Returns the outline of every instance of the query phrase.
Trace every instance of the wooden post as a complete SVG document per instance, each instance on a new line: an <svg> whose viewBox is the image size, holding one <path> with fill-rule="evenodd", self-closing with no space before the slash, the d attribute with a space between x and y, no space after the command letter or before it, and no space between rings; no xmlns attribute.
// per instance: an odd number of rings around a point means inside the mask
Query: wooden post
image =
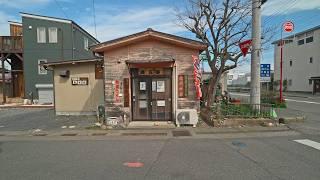
<svg viewBox="0 0 320 180"><path fill-rule="evenodd" d="M2 88L3 94L2 92L3 98L2 104L5 104L6 102L6 89L5 85L6 87L5 76L5 71L4 62L6 58L2 55L4 54L0 54L0 58L2 66Z"/></svg>

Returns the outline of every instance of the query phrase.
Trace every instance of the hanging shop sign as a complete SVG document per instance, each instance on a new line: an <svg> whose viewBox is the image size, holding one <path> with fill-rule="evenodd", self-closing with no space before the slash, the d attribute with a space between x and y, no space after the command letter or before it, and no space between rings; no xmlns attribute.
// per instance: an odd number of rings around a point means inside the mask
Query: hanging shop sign
<svg viewBox="0 0 320 180"><path fill-rule="evenodd" d="M119 97L120 91L120 84L119 80L115 80L114 85L114 94L115 102L118 103L120 102L120 95Z"/></svg>
<svg viewBox="0 0 320 180"><path fill-rule="evenodd" d="M198 57L193 55L192 56L194 68L193 73L195 86L196 88L196 96L197 100L201 100L200 99L202 96L201 88L200 85L201 79L200 62Z"/></svg>
<svg viewBox="0 0 320 180"><path fill-rule="evenodd" d="M88 78L86 77L75 77L71 78L72 85L76 86L79 85L88 85Z"/></svg>
<svg viewBox="0 0 320 180"><path fill-rule="evenodd" d="M251 46L252 42L252 40L247 40L242 42L239 44L239 46L241 51L244 57L246 56Z"/></svg>

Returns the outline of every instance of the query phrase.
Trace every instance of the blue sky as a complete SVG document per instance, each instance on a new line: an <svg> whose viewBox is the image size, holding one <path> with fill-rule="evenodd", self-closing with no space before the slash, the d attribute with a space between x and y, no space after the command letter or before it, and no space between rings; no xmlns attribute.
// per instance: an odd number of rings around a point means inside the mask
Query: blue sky
<svg viewBox="0 0 320 180"><path fill-rule="evenodd" d="M97 29L98 40L103 41L145 30L149 27L153 28L157 30L182 36L190 38L195 38L192 34L187 32L183 27L178 26L176 22L175 11L176 7L183 7L185 0L95 0ZM94 30L92 0L0 0L0 35L7 35L9 31L7 20L22 21L19 12L26 12L50 16L72 19L84 28L94 35ZM280 28L282 23L287 20L291 20L295 25L295 33L315 26L320 25L320 0L270 0L263 6L262 12L263 26L270 27L278 27L274 40L280 38ZM262 63L273 63L273 48L266 49L263 54ZM246 61L239 67L235 69L235 73L249 72L250 68L249 64L250 56L247 56Z"/></svg>

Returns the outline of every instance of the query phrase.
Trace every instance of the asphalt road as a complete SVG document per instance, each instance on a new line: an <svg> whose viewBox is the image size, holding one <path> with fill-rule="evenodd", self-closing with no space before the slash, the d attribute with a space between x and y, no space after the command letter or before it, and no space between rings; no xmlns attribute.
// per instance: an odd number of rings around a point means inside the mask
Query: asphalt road
<svg viewBox="0 0 320 180"><path fill-rule="evenodd" d="M25 180L44 179L48 180L55 179L63 180L96 179L106 179L110 180L117 179L184 179L188 180L237 179L251 180L263 179L270 180L274 179L289 180L299 179L320 180L320 122L319 118L320 98L316 97L292 97L287 97L288 109L282 112L287 115L306 115L307 119L305 123L290 124L292 128L301 133L282 135L276 138L273 132L265 135L253 138L239 138L241 136L225 134L225 138L198 138L194 137L184 138L166 137L162 138L142 137L93 137L58 137L54 138L46 137L0 137L0 180ZM63 125L73 125L80 119L55 119L52 110L33 110L27 111L1 110L0 115L0 130L26 130L38 128L46 129L56 129ZM144 165L141 167L128 167L132 161L134 165Z"/></svg>
<svg viewBox="0 0 320 180"><path fill-rule="evenodd" d="M0 109L0 131L31 131L37 129L39 129L47 131L59 129L63 126L75 126L76 129L81 129L87 127L95 122L95 117L87 116L54 116L54 109L36 109L12 108L14 109L8 108L10 109Z"/></svg>
<svg viewBox="0 0 320 180"><path fill-rule="evenodd" d="M117 179L148 179L152 180L159 179L171 179L210 180L214 179L225 180L236 179L253 180L264 179L268 180L279 179L289 180L298 179L318 180L320 176L320 150L298 143L292 140L307 138L303 136L290 136L286 137L231 139L181 139L177 138L165 139L129 139L131 138L96 140L54 140L0 141L0 180L29 180L39 179L54 180L104 179L112 180ZM143 167L135 168L124 165L129 162L138 162L143 163ZM320 142L319 136L309 136L308 138L316 142Z"/></svg>

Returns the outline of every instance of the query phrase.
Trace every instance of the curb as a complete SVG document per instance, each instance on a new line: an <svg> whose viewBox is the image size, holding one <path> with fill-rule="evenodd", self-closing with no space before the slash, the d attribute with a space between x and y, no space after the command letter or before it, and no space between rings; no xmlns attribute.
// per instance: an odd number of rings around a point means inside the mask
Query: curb
<svg viewBox="0 0 320 180"><path fill-rule="evenodd" d="M278 119L279 123L287 124L292 123L303 123L305 121L305 117L303 116L299 116L295 117L282 117Z"/></svg>
<svg viewBox="0 0 320 180"><path fill-rule="evenodd" d="M45 108L49 109L53 109L55 107L53 106L41 106L43 105L31 106L20 105L12 106L6 106L0 105L0 109L13 109L17 108L18 110L18 108L27 109L37 108L42 109L42 108L46 109Z"/></svg>
<svg viewBox="0 0 320 180"><path fill-rule="evenodd" d="M197 129L183 128L179 129L161 130L143 130L145 131L137 130L104 130L82 131L64 131L54 132L46 131L36 132L14 131L0 132L0 137L72 137L76 136L98 137L106 136L113 137L117 136L120 137L143 137L154 136L171 137L172 131L183 131L181 130L189 131L195 138L199 135L206 135L204 134L211 135L227 134L250 133L257 133L262 132L260 133L284 132L291 130L282 126L278 127L261 127L239 128L201 128Z"/></svg>

